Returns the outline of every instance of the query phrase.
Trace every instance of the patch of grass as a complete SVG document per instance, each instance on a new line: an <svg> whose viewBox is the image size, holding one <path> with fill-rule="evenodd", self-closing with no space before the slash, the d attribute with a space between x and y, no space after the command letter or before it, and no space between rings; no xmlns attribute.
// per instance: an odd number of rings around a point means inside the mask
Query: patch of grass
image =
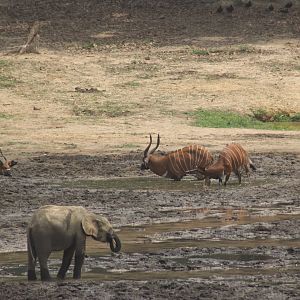
<svg viewBox="0 0 300 300"><path fill-rule="evenodd" d="M211 53L207 50L203 49L199 49L197 50L193 50L192 52L194 55L203 56L209 55Z"/></svg>
<svg viewBox="0 0 300 300"><path fill-rule="evenodd" d="M77 116L99 117L117 117L129 115L132 111L128 105L124 105L118 102L107 101L99 105L98 103L90 106L84 105L75 105L73 109L74 114Z"/></svg>
<svg viewBox="0 0 300 300"><path fill-rule="evenodd" d="M132 148L130 149L134 148L138 148L138 145L137 145L130 143L126 143L121 145L117 148Z"/></svg>
<svg viewBox="0 0 300 300"><path fill-rule="evenodd" d="M208 110L200 109L195 112L190 113L194 118L194 125L199 127L222 128L253 128L258 129L281 130L300 130L300 127L298 123L293 124L290 122L274 121L276 122L264 122L257 119L253 116L246 115L242 115L235 112L215 110Z"/></svg>
<svg viewBox="0 0 300 300"><path fill-rule="evenodd" d="M195 125L201 127L225 128L235 127L238 128L248 128L252 126L253 126L253 119L252 121L250 117L245 117L233 112L227 112L216 110L207 110L202 109L198 110L194 113L193 114L196 120L195 121Z"/></svg>
<svg viewBox="0 0 300 300"><path fill-rule="evenodd" d="M249 53L254 52L255 49L252 47L248 45L240 45L237 50L239 51L237 52L244 53Z"/></svg>
<svg viewBox="0 0 300 300"><path fill-rule="evenodd" d="M13 87L17 84L17 80L11 76L3 75L5 74L0 74L0 89L9 88Z"/></svg>
<svg viewBox="0 0 300 300"><path fill-rule="evenodd" d="M3 113L0 112L0 119L10 119L13 117L11 115Z"/></svg>
<svg viewBox="0 0 300 300"><path fill-rule="evenodd" d="M236 74L232 73L223 73L221 74L208 74L204 77L208 80L212 80L227 79L235 79L239 77Z"/></svg>
<svg viewBox="0 0 300 300"><path fill-rule="evenodd" d="M291 121L294 122L300 122L300 113L295 113L297 114L293 114L292 116L290 116Z"/></svg>
<svg viewBox="0 0 300 300"><path fill-rule="evenodd" d="M134 72L139 74L139 78L141 78L140 76L149 76L151 79L152 74L154 74L158 72L160 68L157 64L138 60L134 60L130 63L124 65L120 64L107 67L106 69L108 73L123 73L121 74L127 73Z"/></svg>
<svg viewBox="0 0 300 300"><path fill-rule="evenodd" d="M88 42L82 45L82 49L87 50L89 50L96 49L98 45L96 42L89 41L91 42Z"/></svg>
<svg viewBox="0 0 300 300"><path fill-rule="evenodd" d="M273 111L262 108L258 108L260 109L252 110L252 111L254 118L260 121L265 122L299 122L300 120L300 113L292 114L286 111L282 110Z"/></svg>
<svg viewBox="0 0 300 300"><path fill-rule="evenodd" d="M192 54L199 56L204 56L220 54L224 55L231 55L248 53L261 52L261 50L260 49L256 49L253 47L249 45L240 45L236 47L217 48L203 49L194 49L192 50Z"/></svg>
<svg viewBox="0 0 300 300"><path fill-rule="evenodd" d="M173 117L174 116L178 116L182 115L182 113L176 110L168 109L165 108L165 104L159 111L160 115L165 116Z"/></svg>
<svg viewBox="0 0 300 300"><path fill-rule="evenodd" d="M8 61L4 60L0 60L0 69L4 68L9 66L10 64Z"/></svg>
<svg viewBox="0 0 300 300"><path fill-rule="evenodd" d="M135 81L129 81L127 82L126 82L120 85L124 87L130 86L128 87L135 87L133 88L141 86L140 85L140 83Z"/></svg>
<svg viewBox="0 0 300 300"><path fill-rule="evenodd" d="M152 74L143 74L138 77L141 79L146 79L144 80L149 79L150 79L156 76Z"/></svg>

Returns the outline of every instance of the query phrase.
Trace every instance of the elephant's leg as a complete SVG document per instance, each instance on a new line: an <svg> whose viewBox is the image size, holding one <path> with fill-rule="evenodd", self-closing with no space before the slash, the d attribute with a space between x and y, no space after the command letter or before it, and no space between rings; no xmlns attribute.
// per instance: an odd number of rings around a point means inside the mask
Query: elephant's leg
<svg viewBox="0 0 300 300"><path fill-rule="evenodd" d="M45 256L46 255L38 255L40 265L41 279L43 281L51 280L51 278L48 267L47 261L50 254L50 253Z"/></svg>
<svg viewBox="0 0 300 300"><path fill-rule="evenodd" d="M82 251L76 251L75 254L75 264L73 274L73 278L76 279L80 279L81 277L81 271L84 260L84 252Z"/></svg>
<svg viewBox="0 0 300 300"><path fill-rule="evenodd" d="M63 257L62 264L58 273L57 276L60 279L64 279L65 277L65 275L71 263L73 255L74 255L75 248L72 244L72 246L65 250L64 251Z"/></svg>
<svg viewBox="0 0 300 300"><path fill-rule="evenodd" d="M41 278L42 281L52 280L49 273L48 266L47 262L51 252L51 248L49 244L49 241L43 240L45 239L40 239L39 244L40 242L39 247L37 247L36 251L40 266Z"/></svg>

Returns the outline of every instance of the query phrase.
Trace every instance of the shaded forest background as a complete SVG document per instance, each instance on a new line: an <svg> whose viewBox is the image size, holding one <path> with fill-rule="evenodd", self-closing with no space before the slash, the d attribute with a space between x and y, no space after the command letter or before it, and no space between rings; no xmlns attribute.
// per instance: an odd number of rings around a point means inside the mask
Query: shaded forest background
<svg viewBox="0 0 300 300"><path fill-rule="evenodd" d="M120 46L130 43L134 46L140 46L146 43L153 43L157 45L172 45L181 44L190 45L197 44L202 37L208 37L205 42L201 40L201 46L210 46L209 37L224 36L232 38L233 43L246 41L264 40L276 37L298 37L300 30L300 8L299 1L294 1L293 6L286 12L279 11L288 1L272 1L273 11L268 10L269 1L252 1L252 6L247 8L242 0L231 1L195 0L166 0L162 1L140 0L121 0L117 1L105 0L88 0L84 1L78 0L41 0L37 1L29 0L14 0L10 1L0 0L0 50L23 43L34 21L42 21L41 36L41 45L51 48L58 48L73 45L91 43L100 47L113 44ZM228 12L225 7L232 3L234 8L233 12ZM221 4L224 9L223 13L217 13L217 9ZM225 42L230 44L230 39Z"/></svg>

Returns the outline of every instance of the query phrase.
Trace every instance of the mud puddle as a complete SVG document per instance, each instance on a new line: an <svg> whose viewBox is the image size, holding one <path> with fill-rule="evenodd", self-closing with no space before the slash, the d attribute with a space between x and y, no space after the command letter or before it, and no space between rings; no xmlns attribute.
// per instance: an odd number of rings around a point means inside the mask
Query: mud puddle
<svg viewBox="0 0 300 300"><path fill-rule="evenodd" d="M87 279L111 281L118 280L142 280L165 279L207 278L215 276L220 276L225 277L229 276L268 275L274 275L280 272L290 273L292 274L298 271L297 267L291 265L283 267L275 265L274 267L263 268L257 264L265 265L272 264L276 258L265 254L250 254L214 253L210 254L185 256L178 255L174 256L167 253L164 259L157 259L162 266L157 266L150 269L141 262L142 256L137 254L132 256L124 255L116 256L113 258L109 255L102 255L99 256L94 254L86 258L82 278ZM27 273L26 256L25 252L11 253L12 263L3 263L5 254L0 257L1 261L0 268L2 275L2 279L11 280L26 280ZM60 266L62 253L55 253L49 261L49 271L54 279ZM119 268L111 266L111 260L115 263L120 259ZM68 278L72 278L72 273L73 265L71 265L67 275ZM221 247L222 243L214 245ZM39 273L39 266L36 271ZM197 247L197 251L201 252ZM219 247L214 249L220 249Z"/></svg>
<svg viewBox="0 0 300 300"><path fill-rule="evenodd" d="M90 298L91 294L115 299L169 299L171 294L174 299L223 299L241 298L245 299L262 298L299 299L299 283L300 239L299 231L300 217L299 188L299 157L293 154L255 154L254 159L258 169L248 178L243 178L242 185L238 186L235 176L231 177L227 187L219 188L216 180L208 190L203 187L203 182L190 177L178 182L156 177L147 172L142 174L136 167L140 162L140 155L134 153L129 155L97 157L89 156L44 156L18 164L12 184L5 178L0 178L2 183L0 233L0 249L7 252L0 255L0 299L27 299ZM26 251L26 227L33 211L44 204L81 205L94 212L107 216L117 230L123 245L121 254L111 255L108 245L87 239L87 255L82 272L82 281L72 281L72 264L64 282L40 283L26 282L27 255ZM55 277L61 263L62 252L53 253L49 261L50 273ZM250 297L243 297L246 290ZM102 166L100 172L95 166ZM39 278L39 267L36 272Z"/></svg>
<svg viewBox="0 0 300 300"><path fill-rule="evenodd" d="M136 177L114 178L105 178L89 180L77 180L63 182L62 187L73 188L97 189L126 190L152 190L173 191L192 192L196 192L200 190L207 189L204 185L204 181L197 180L193 177L188 176L179 181L175 181L159 177ZM270 179L265 179L243 178L242 185L260 186L266 184L274 183L274 180ZM239 185L237 180L233 175L226 189L236 189ZM224 186L219 186L217 182L213 180L209 190L214 190L224 188Z"/></svg>
<svg viewBox="0 0 300 300"><path fill-rule="evenodd" d="M181 279L193 277L207 278L213 276L223 276L263 274L268 275L275 274L284 270L272 262L277 258L267 252L258 253L241 251L239 249L255 249L261 247L281 247L295 249L300 248L300 239L292 239L286 240L271 238L238 240L218 239L203 239L196 236L194 239L185 239L181 232L186 231L196 232L207 229L221 228L229 224L242 225L249 225L264 222L273 222L285 220L300 220L300 214L280 214L268 216L258 215L259 210L234 210L195 208L205 215L201 218L182 222L162 223L134 226L124 226L120 228L118 234L122 241L122 254L110 255L109 247L105 244L96 242L91 239L87 240L87 257L82 278L108 281L119 280ZM0 253L0 273L3 278L22 280L26 279L26 268L27 252L20 252ZM50 272L55 275L61 264L62 252L54 252L49 261ZM284 272L294 273L296 269L291 266L285 265ZM274 267L268 269L262 268L257 265L267 265L267 261ZM145 257L149 259L151 268L144 264ZM195 249L179 253L177 249ZM161 233L163 238L156 239ZM181 208L191 210L193 208ZM162 259L160 253L164 253ZM257 264L252 266L253 261ZM204 266L208 262L208 266Z"/></svg>

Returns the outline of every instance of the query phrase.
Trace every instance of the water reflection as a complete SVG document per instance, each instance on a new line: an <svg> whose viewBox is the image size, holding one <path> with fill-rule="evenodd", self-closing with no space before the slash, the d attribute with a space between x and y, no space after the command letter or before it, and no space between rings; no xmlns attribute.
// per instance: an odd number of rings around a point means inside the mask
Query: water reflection
<svg viewBox="0 0 300 300"><path fill-rule="evenodd" d="M300 214L281 214L265 216L258 214L259 210L224 208L217 209L197 208L175 208L173 209L194 210L201 214L202 218L186 221L121 227L118 234L122 241L123 247L123 253L134 254L138 253L141 255L166 249L177 249L187 247L193 247L206 249L235 248L239 249L248 248L255 248L260 246L275 247L300 247L300 239L293 239L285 240L269 238L259 239L230 240L226 239L215 240L211 239L183 239L185 238L156 240L152 238L155 234L172 233L185 230L196 231L201 230L201 228L221 228L230 224L253 224L259 222L271 222L285 220L300 220ZM106 280L144 278L182 278L194 276L198 277L215 275L212 270L208 271L198 270L192 273L179 270L172 272L152 272L149 270L142 272L118 269L107 270L106 268L92 266L86 267L84 278L96 278ZM215 260L217 265L222 261L266 261L272 259L270 255L247 253L219 253L203 254L199 253L199 255L186 257L185 256L172 258L182 265L190 266L197 260L202 259ZM26 271L27 252L18 252L4 253L0 254L0 274L5 278L11 278L13 277L25 279ZM107 245L88 239L87 244L87 251L88 255L96 257L103 261L110 260L110 251ZM51 255L49 268L55 275L61 263L62 252L56 252ZM229 268L232 270L221 270L224 275L240 274L244 273L249 274L254 271L243 271L233 268ZM259 270L258 272L276 272L273 270Z"/></svg>

